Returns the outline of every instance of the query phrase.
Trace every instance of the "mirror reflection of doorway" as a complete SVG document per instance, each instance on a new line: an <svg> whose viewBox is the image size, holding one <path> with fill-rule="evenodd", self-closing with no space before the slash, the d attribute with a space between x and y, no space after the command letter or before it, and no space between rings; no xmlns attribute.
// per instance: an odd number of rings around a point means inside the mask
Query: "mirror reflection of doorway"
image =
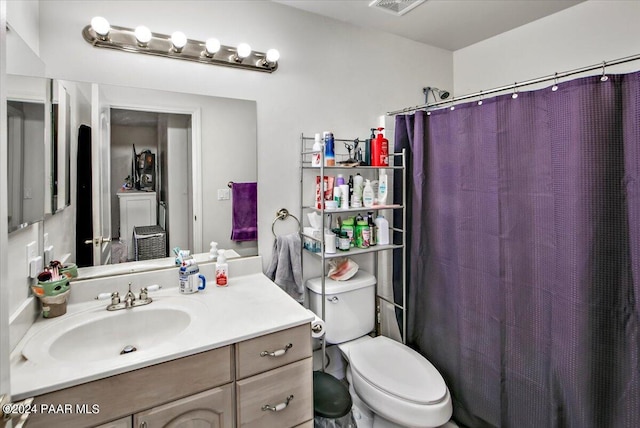
<svg viewBox="0 0 640 428"><path fill-rule="evenodd" d="M126 109L122 108L110 108L110 195L111 201L110 220L112 233L111 250L111 263L117 263L136 260L133 227L158 226L165 232L165 247L161 253L154 249L154 257L166 257L170 255L170 248L193 248L190 218L193 218L191 195L191 156L192 144L191 115ZM141 216L149 220L135 220L141 218L139 211L135 211L126 225L127 230L122 230L121 200L118 196L128 193L131 187L135 190L132 182L133 148L134 144L137 153L148 151L154 154L155 162L155 179L152 187L143 189L154 201L145 208L152 211ZM77 247L79 260L81 259L80 248L90 251L90 246Z"/></svg>
<svg viewBox="0 0 640 428"><path fill-rule="evenodd" d="M191 123L191 115L125 109L121 108L111 108L111 224L114 238L120 238L112 240L112 257L113 263L136 260L132 227L159 226L165 231L166 248L163 254L153 254L165 257L169 255L169 248L192 248L188 226L191 215L190 187ZM149 221L141 221L148 224L126 224L127 230L123 230L123 221L120 201L117 194L125 191L130 186L135 190L135 169L131 169L134 161L133 146L137 154L145 152L151 153L155 162L153 185L139 186L139 190L155 194L154 203L149 205L152 212Z"/></svg>

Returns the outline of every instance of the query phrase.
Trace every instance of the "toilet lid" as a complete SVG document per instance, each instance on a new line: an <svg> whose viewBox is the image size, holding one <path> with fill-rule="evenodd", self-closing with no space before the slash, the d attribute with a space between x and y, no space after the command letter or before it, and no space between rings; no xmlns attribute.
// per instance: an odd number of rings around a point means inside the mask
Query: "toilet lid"
<svg viewBox="0 0 640 428"><path fill-rule="evenodd" d="M407 401L427 405L437 403L445 399L447 392L446 384L438 371L428 360L412 349L398 342L383 336L379 336L373 339L365 341L352 347L349 352L351 368L370 384L386 393Z"/></svg>

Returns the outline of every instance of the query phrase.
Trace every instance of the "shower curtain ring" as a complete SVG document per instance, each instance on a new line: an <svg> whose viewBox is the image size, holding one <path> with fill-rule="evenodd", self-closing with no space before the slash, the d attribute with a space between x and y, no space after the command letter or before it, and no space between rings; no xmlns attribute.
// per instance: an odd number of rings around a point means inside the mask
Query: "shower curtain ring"
<svg viewBox="0 0 640 428"><path fill-rule="evenodd" d="M608 76L604 73L606 73L606 61L603 61L602 64L602 75L600 79L600 81L602 81L603 82L608 80Z"/></svg>
<svg viewBox="0 0 640 428"><path fill-rule="evenodd" d="M483 103L483 93L481 89L479 92L479 96L480 98L478 102L477 103L478 106L481 106Z"/></svg>
<svg viewBox="0 0 640 428"><path fill-rule="evenodd" d="M512 95L512 99L514 99L518 98L517 86L517 82L514 82L513 93Z"/></svg>
<svg viewBox="0 0 640 428"><path fill-rule="evenodd" d="M556 72L554 75L554 84L551 89L554 92L558 90L557 81L558 83L557 77L558 73Z"/></svg>

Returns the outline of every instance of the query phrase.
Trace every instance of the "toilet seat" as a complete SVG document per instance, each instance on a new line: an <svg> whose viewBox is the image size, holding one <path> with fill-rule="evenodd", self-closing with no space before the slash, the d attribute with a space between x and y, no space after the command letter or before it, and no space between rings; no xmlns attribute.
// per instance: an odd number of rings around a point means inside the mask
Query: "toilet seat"
<svg viewBox="0 0 640 428"><path fill-rule="evenodd" d="M442 377L435 367L425 358L415 351L405 345L383 336L379 336L353 346L349 352L351 367L359 376L371 386L401 400L420 405L432 405L442 402L448 395L447 387Z"/></svg>

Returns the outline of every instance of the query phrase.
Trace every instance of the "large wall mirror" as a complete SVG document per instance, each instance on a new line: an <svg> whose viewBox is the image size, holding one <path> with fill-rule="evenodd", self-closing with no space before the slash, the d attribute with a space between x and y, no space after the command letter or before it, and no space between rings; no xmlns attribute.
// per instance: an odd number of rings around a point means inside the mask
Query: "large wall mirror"
<svg viewBox="0 0 640 428"><path fill-rule="evenodd" d="M232 214L232 190L228 186L228 182L255 182L257 178L256 139L257 130L255 101L233 99L119 86L57 80L66 98L66 122L57 125L67 127L71 139L66 152L69 160L58 160L58 166L70 165L69 178L70 203L77 211L76 222L67 227L54 221L45 221L45 230L51 242L60 233L76 236L75 245L68 249L69 260L88 269L80 269L80 277L93 277L105 274L125 273L173 265L172 249L177 247L199 253L208 251L210 241L217 242L219 248L234 250L239 256L258 255L257 241L237 242L231 240ZM218 197L219 190L229 193L229 197Z"/></svg>
<svg viewBox="0 0 640 428"><path fill-rule="evenodd" d="M47 79L35 77L7 75L7 116L8 182L7 187L8 219L9 233L19 230L44 219L45 185L45 137L48 123L46 119L49 110L47 100Z"/></svg>

